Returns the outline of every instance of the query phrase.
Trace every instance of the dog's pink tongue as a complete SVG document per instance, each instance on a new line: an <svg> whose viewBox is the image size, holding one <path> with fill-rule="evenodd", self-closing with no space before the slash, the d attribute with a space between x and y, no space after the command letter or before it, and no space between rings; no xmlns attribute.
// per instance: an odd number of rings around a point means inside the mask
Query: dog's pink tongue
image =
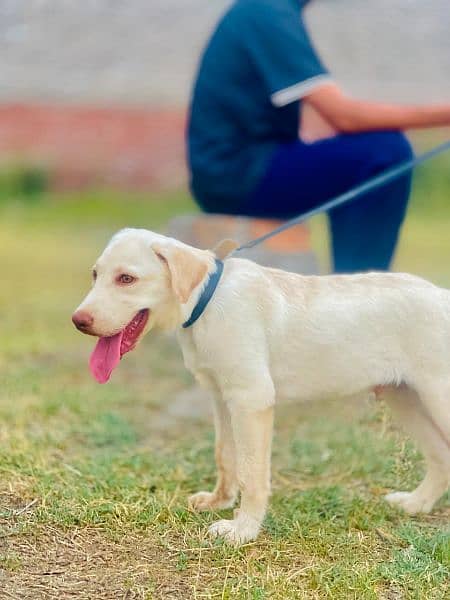
<svg viewBox="0 0 450 600"><path fill-rule="evenodd" d="M89 362L91 372L95 379L100 383L105 383L108 381L113 370L120 361L121 355L120 351L123 334L125 332L121 331L120 333L110 337L101 337L98 341Z"/></svg>

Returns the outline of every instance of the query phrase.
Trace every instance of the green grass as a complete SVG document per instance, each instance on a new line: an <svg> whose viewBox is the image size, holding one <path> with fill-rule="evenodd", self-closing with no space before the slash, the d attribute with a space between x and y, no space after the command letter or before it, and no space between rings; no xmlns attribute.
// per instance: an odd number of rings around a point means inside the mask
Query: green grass
<svg viewBox="0 0 450 600"><path fill-rule="evenodd" d="M2 268L0 303L2 345L0 349L0 596L7 598L199 598L256 599L271 598L440 599L449 594L450 567L449 504L448 495L431 516L410 518L386 505L381 498L389 489L411 489L421 478L423 463L417 450L393 429L384 407L335 403L280 407L277 417L273 467L273 494L263 533L257 541L237 550L208 539L204 532L217 515L194 515L185 508L188 494L213 485L213 436L206 405L203 416L184 415L180 394L192 385L173 338L149 335L137 351L125 359L107 387L93 383L86 367L93 340L75 333L69 317L89 285L89 267L113 231L128 224L160 229L171 214L194 209L184 194L146 195L104 191L58 195L17 186L0 195L0 253ZM396 267L428 276L437 283L450 285L450 236L450 186L448 160L418 171L412 208L402 236ZM320 218L312 224L318 251L325 261L324 224Z"/></svg>

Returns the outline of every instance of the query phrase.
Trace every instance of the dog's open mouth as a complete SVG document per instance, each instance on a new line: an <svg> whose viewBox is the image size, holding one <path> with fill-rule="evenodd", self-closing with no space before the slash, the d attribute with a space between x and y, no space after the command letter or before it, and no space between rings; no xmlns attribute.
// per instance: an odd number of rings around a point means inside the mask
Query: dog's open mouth
<svg viewBox="0 0 450 600"><path fill-rule="evenodd" d="M113 370L117 365L124 354L134 349L144 329L149 317L149 309L140 310L123 330L113 336L107 337L101 337L98 341L90 359L90 370L95 379L100 383L107 383Z"/></svg>

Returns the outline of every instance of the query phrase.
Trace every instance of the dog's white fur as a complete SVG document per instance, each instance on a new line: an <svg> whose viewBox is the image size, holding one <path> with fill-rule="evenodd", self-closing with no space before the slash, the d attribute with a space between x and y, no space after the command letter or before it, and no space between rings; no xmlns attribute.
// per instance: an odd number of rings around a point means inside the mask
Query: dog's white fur
<svg viewBox="0 0 450 600"><path fill-rule="evenodd" d="M117 333L143 308L151 309L147 328L176 329L186 365L200 384L214 393L218 481L213 492L198 492L189 499L191 507L198 510L215 510L233 506L240 491L241 503L232 520L221 520L210 526L210 532L237 544L256 538L264 517L270 490L270 460L274 403L276 399L289 398L300 400L327 397L342 397L374 390L384 395L398 420L420 445L428 465L424 481L414 491L390 493L385 499L411 513L428 512L450 485L450 292L419 278L404 274L374 273L344 276L302 276L260 266L248 260L233 258L226 259L223 275L211 301L198 321L190 328L182 329L181 324L189 317L214 266L214 255L146 230L126 229L115 235L97 262L98 280L79 308L95 317L91 333L102 336ZM114 278L122 272L137 276L137 281L129 286L117 286Z"/></svg>

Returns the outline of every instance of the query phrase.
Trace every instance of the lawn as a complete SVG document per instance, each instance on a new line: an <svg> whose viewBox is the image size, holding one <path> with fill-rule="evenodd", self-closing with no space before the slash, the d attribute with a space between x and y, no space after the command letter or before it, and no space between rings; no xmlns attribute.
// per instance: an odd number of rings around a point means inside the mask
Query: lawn
<svg viewBox="0 0 450 600"><path fill-rule="evenodd" d="M0 295L1 346L0 351L0 597L17 599L72 598L84 599L147 598L302 599L441 599L450 593L449 497L444 498L431 516L409 518L385 504L381 498L388 490L413 488L424 470L420 454L392 425L386 408L364 403L330 404L278 407L274 446L273 495L264 531L257 541L236 550L206 537L204 532L217 515L194 515L185 508L188 494L214 485L213 438L208 405L185 370L174 338L149 335L123 362L106 387L92 381L86 364L94 341L75 332L69 318L90 283L90 267L112 232L127 224L160 229L172 214L194 209L183 193L154 195L100 192L57 195L18 186L0 192L0 252L2 268ZM425 275L437 283L450 286L450 171L448 157L418 170L411 212L403 232L395 268ZM317 250L325 265L324 223L322 218L312 224Z"/></svg>

